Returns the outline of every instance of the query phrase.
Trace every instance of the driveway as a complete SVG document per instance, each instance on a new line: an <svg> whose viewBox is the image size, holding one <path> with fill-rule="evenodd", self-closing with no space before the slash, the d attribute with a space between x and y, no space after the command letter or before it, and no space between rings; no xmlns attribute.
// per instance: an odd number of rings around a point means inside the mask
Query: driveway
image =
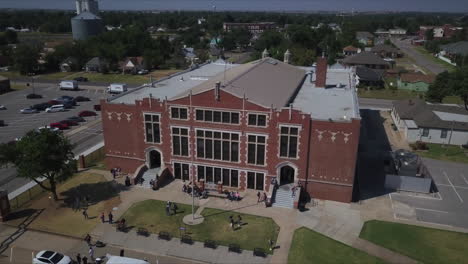
<svg viewBox="0 0 468 264"><path fill-rule="evenodd" d="M395 217L448 226L468 228L468 164L455 163L423 158L423 162L427 166L435 184L439 192L432 196L406 193L394 193L390 194L394 209Z"/></svg>
<svg viewBox="0 0 468 264"><path fill-rule="evenodd" d="M415 62L418 65L429 70L430 71L434 74L438 74L447 70L447 69L440 65L432 61L416 50L412 44L411 45L410 40L403 40L403 41L396 39L392 39L392 43L400 49L408 56L412 58Z"/></svg>

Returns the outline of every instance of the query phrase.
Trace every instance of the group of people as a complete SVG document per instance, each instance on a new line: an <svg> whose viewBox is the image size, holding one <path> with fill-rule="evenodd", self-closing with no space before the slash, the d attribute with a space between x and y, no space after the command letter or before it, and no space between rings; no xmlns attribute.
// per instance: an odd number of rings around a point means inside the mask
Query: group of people
<svg viewBox="0 0 468 264"><path fill-rule="evenodd" d="M109 212L108 215L108 222L109 224L113 224L113 216L112 212ZM105 221L105 215L103 211L100 216L101 222L104 223Z"/></svg>
<svg viewBox="0 0 468 264"><path fill-rule="evenodd" d="M231 226L232 230L236 230L236 229L241 227L243 223L242 224L242 219L240 215L237 215L237 219L235 221L234 218L231 214L229 217L230 228Z"/></svg>
<svg viewBox="0 0 468 264"><path fill-rule="evenodd" d="M193 188L194 192L193 195L201 199L205 199L208 198L208 194L207 190L203 190L196 185ZM183 192L188 194L192 194L192 190L191 181L188 185L184 183L182 189Z"/></svg>
<svg viewBox="0 0 468 264"><path fill-rule="evenodd" d="M178 208L177 204L173 202L167 201L165 209L166 211L166 215L168 216L177 214L177 210Z"/></svg>
<svg viewBox="0 0 468 264"><path fill-rule="evenodd" d="M227 193L227 198L231 201L239 201L243 198L240 195L238 191L232 191Z"/></svg>
<svg viewBox="0 0 468 264"><path fill-rule="evenodd" d="M114 180L117 179L115 178L121 174L121 168L119 167L114 167L116 168L112 168L110 171L112 175Z"/></svg>

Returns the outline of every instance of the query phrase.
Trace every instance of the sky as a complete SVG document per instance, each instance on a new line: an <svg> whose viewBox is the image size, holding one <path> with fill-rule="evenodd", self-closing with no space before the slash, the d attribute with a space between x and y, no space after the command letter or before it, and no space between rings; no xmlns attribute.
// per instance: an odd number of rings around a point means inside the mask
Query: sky
<svg viewBox="0 0 468 264"><path fill-rule="evenodd" d="M446 0L442 1L438 0L169 0L99 0L100 10L212 10L214 5L218 11L231 10L272 11L350 11L354 9L356 11L411 11L434 12L464 12L468 13L468 0ZM34 9L38 8L47 9L74 9L74 0L0 0L0 8L9 8Z"/></svg>

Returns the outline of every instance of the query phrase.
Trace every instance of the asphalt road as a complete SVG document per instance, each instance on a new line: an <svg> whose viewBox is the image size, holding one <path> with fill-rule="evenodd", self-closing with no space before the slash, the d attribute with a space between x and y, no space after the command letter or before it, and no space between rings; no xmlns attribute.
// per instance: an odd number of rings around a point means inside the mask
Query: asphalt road
<svg viewBox="0 0 468 264"><path fill-rule="evenodd" d="M16 91L0 95L0 103L6 106L7 110L0 110L0 119L5 120L6 126L0 128L0 142L7 142L24 135L27 131L58 121L62 120L74 115L83 110L92 110L94 104L98 104L100 99L104 99L108 96L102 87L96 87L75 92L61 91L54 85L36 84L36 93L43 95L44 99L25 99L25 95L31 92L31 89ZM75 129L82 127L76 134L75 131L64 131L72 143L76 144L73 153L78 154L102 141L103 140L102 129L102 124L100 121L100 116L86 118L87 122L82 123L77 127L72 127ZM91 102L82 102L77 106L65 112L51 113L42 112L35 114L22 114L18 111L33 104L49 101L62 95L76 96L81 95L91 98ZM16 168L10 167L0 169L0 188L5 189L10 193L30 181L26 179L16 178Z"/></svg>
<svg viewBox="0 0 468 264"><path fill-rule="evenodd" d="M427 69L433 73L434 74L438 74L447 70L447 69L440 65L434 62L427 58L415 49L413 45L411 44L409 39L405 40L392 39L392 43L404 52L405 54L413 59L417 65L421 66Z"/></svg>
<svg viewBox="0 0 468 264"><path fill-rule="evenodd" d="M359 104L360 109L380 110L391 110L393 100L378 99L368 98L358 98Z"/></svg>

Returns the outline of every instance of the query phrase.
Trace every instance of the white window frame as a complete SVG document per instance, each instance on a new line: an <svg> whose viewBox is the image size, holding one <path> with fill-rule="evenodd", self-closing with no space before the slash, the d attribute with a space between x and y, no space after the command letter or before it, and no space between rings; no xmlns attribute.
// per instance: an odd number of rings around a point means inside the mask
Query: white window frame
<svg viewBox="0 0 468 264"><path fill-rule="evenodd" d="M181 126L171 126L170 128L171 146L171 153L173 156L180 157L190 157L191 150L190 143L190 135L191 131L189 127ZM173 134L173 128L183 129L187 129L188 133L187 135L188 139L188 154L187 156L181 155L183 154L178 155L174 154L174 147L173 136L176 134ZM182 153L182 140L180 146L181 150L180 153ZM183 135L179 134L177 136L181 137Z"/></svg>
<svg viewBox="0 0 468 264"><path fill-rule="evenodd" d="M215 175L214 174L215 168L220 169L221 169L221 181L223 186L228 187L235 188L239 188L240 184L241 172L244 171L238 168L233 168L222 166L211 164L196 163L195 165L194 163L196 174L196 179L199 180L198 169L199 165L204 167L204 179L206 184L206 167L210 167L213 168L213 179L215 179ZM222 172L226 169L229 170L229 183L228 185L224 185ZM232 178L231 170L232 172L233 170L237 171L237 186L231 186Z"/></svg>
<svg viewBox="0 0 468 264"><path fill-rule="evenodd" d="M263 184L262 191L265 190L265 186L266 184L265 179L266 181L266 174L265 172L249 170L246 170L245 173L245 180L246 186L245 188L250 190L261 191L257 189L257 174L263 174ZM248 173L254 173L254 188L252 189L248 188Z"/></svg>
<svg viewBox="0 0 468 264"><path fill-rule="evenodd" d="M245 145L246 153L246 157L245 155L246 160L246 164L257 166L266 167L267 165L267 151L268 143L267 145L268 140L268 136L267 134L247 133L246 133L245 137L245 141L246 147ZM264 164L257 164L257 145L261 144L263 143L258 143L257 137L264 137L265 139L265 143L262 144L265 146L264 155ZM248 139L249 137L250 136L254 136L256 137L256 141L254 144L256 145L255 150L255 163L249 163L248 156L249 152L247 151L249 150L248 147L250 143Z"/></svg>
<svg viewBox="0 0 468 264"><path fill-rule="evenodd" d="M175 106L170 106L169 111L169 113L170 119L175 120L189 120L190 118L190 112L188 107L183 106L179 106L173 105ZM180 118L180 109L185 109L187 112L187 117L186 119ZM172 116L172 109L179 109L179 118L176 118Z"/></svg>
<svg viewBox="0 0 468 264"><path fill-rule="evenodd" d="M221 162L237 163L238 165L241 161L240 156L241 150L241 142L242 144L241 135L242 137L241 132L235 131L220 130L205 128L195 128L195 156L197 159L214 161ZM214 140L215 140L214 136L210 139L213 141L212 146L212 158L206 158L206 151L205 144L204 149L204 157L198 157L198 131L203 131L204 134L208 131L213 133L217 132L221 133L221 138L219 139L221 142L221 159L215 159L214 156ZM237 134L238 138L238 141L232 140L230 135L230 137L229 141L230 145L229 160L223 160L222 154L223 152L223 141L227 141L227 140L222 138L222 133ZM232 150L231 145L232 142L237 142L238 144L238 150L237 161L232 161L231 150ZM206 140L205 134L202 139Z"/></svg>
<svg viewBox="0 0 468 264"><path fill-rule="evenodd" d="M278 127L278 152L278 157L282 159L287 159L298 160L300 156L300 142L301 136L300 136L302 128L300 125L299 125L279 124ZM297 146L296 157L289 157L289 136L288 139L288 148L287 146L288 152L288 156L281 156L281 135L282 137L281 129L282 127L295 128L299 129L298 130L297 139Z"/></svg>
<svg viewBox="0 0 468 264"><path fill-rule="evenodd" d="M144 136L144 142L148 144L162 144L162 126L161 117L161 113L145 112L143 112L143 118ZM146 127L146 123L145 116L147 115L151 115L151 116L155 115L158 116L159 122L158 121L159 127L159 132L160 130L159 137L159 142L154 142L154 134L153 137L153 142L151 142L147 141ZM151 123L154 123L152 120Z"/></svg>
<svg viewBox="0 0 468 264"><path fill-rule="evenodd" d="M269 123L269 115L268 113L260 112L248 112L247 115L246 119L246 123L248 127L255 127L264 128L268 127ZM265 116L265 126L262 126L258 125L258 116L261 115ZM256 115L256 124L254 125L250 125L249 122L249 116L252 115Z"/></svg>
<svg viewBox="0 0 468 264"><path fill-rule="evenodd" d="M239 126L241 123L241 114L239 111L235 111L228 109L220 109L212 108L214 109L208 108L195 108L194 111L194 120L197 122L216 124L228 125ZM225 124L222 120L223 120L223 113L225 112L229 112L230 114L230 122ZM212 121L206 121L205 118L205 111L209 111L213 112L212 117ZM221 113L221 122L215 122L214 119L214 112L219 112ZM233 123L231 122L233 113L238 114L238 123ZM197 117L197 110L199 110L203 111L203 120L198 120Z"/></svg>

